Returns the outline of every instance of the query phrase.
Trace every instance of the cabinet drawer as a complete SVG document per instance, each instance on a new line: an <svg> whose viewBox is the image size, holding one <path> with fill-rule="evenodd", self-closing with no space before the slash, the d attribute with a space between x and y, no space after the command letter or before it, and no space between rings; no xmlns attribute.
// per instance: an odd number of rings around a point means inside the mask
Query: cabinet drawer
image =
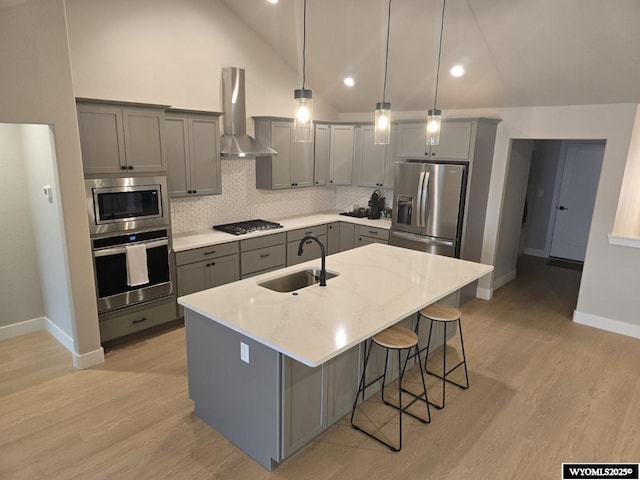
<svg viewBox="0 0 640 480"><path fill-rule="evenodd" d="M388 241L389 235L389 230L381 228L371 227L359 225L357 227L357 236L364 236L371 237L385 241Z"/></svg>
<svg viewBox="0 0 640 480"><path fill-rule="evenodd" d="M241 252L244 252L257 249L276 245L285 243L285 233L279 233L277 234L271 234L255 238L240 241L240 248Z"/></svg>
<svg viewBox="0 0 640 480"><path fill-rule="evenodd" d="M283 266L285 265L286 250L284 242L282 244L241 253L241 274L242 276L276 267ZM281 237L285 237L283 233Z"/></svg>
<svg viewBox="0 0 640 480"><path fill-rule="evenodd" d="M100 321L99 325L101 341L104 342L144 330L148 328L166 323L176 319L176 301L171 302L137 310L131 313L127 313L120 316L110 317L109 319Z"/></svg>
<svg viewBox="0 0 640 480"><path fill-rule="evenodd" d="M311 240L307 240L305 243L303 253L300 257L297 254L299 245L299 241L289 242L287 245L287 266L295 265L301 263L315 259L321 258L321 250L315 241ZM318 238L326 247L327 243L327 235L319 235Z"/></svg>
<svg viewBox="0 0 640 480"><path fill-rule="evenodd" d="M228 243L220 244L189 250L178 252L176 252L176 266L178 266L193 263L204 260L235 254L237 254L239 250L238 246L238 242L230 242Z"/></svg>
<svg viewBox="0 0 640 480"><path fill-rule="evenodd" d="M287 232L287 242L297 241L301 240L304 236L309 235L318 236L323 235L327 236L327 225L323 224L300 229L294 230Z"/></svg>

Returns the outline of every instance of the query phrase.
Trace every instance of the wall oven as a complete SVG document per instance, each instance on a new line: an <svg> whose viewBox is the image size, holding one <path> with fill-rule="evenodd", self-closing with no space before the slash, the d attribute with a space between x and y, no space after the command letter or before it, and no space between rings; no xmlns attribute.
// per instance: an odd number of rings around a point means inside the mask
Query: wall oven
<svg viewBox="0 0 640 480"><path fill-rule="evenodd" d="M99 237L92 239L98 310L100 314L116 309L134 305L156 299L166 297L172 294L171 261L171 252L168 229L158 229L125 233L118 235ZM141 256L144 264L137 267L145 277L142 283L131 281L131 256L134 247L139 247L136 255Z"/></svg>
<svg viewBox="0 0 640 480"><path fill-rule="evenodd" d="M120 178L86 179L85 186L90 231L92 235L114 232L129 231L143 228L168 226L169 222L166 177L128 177Z"/></svg>
<svg viewBox="0 0 640 480"><path fill-rule="evenodd" d="M85 179L87 207L90 230L99 316L117 310L166 299L173 294L173 269L170 233L169 206L167 199L166 177L153 177Z"/></svg>

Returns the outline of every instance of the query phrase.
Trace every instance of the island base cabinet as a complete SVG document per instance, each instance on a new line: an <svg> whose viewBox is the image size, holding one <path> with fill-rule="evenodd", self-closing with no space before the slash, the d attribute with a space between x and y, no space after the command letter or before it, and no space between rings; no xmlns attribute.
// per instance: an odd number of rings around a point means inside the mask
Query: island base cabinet
<svg viewBox="0 0 640 480"><path fill-rule="evenodd" d="M327 380L326 411L326 420L327 427L336 422L351 411L357 390L360 377L361 368L360 355L361 345L356 345L342 354L328 361L325 366Z"/></svg>
<svg viewBox="0 0 640 480"><path fill-rule="evenodd" d="M280 390L278 381L282 355L272 349L250 339L186 308L185 317L189 396L193 400L196 415L237 446L268 470L272 470L279 458L280 420ZM248 363L241 359L241 342L248 346Z"/></svg>
<svg viewBox="0 0 640 480"><path fill-rule="evenodd" d="M324 365L314 368L307 366L288 357L282 356L282 385L283 389L282 420L282 459L286 458L305 445L325 429L326 423L324 416L324 401L326 389L326 369Z"/></svg>

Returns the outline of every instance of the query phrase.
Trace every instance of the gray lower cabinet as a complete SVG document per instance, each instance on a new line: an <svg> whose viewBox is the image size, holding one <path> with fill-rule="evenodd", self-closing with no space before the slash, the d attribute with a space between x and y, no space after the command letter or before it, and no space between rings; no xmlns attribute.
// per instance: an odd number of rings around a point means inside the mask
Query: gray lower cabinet
<svg viewBox="0 0 640 480"><path fill-rule="evenodd" d="M171 109L167 111L165 117L165 132L168 168L167 169L167 180L170 197L177 197L199 195L221 194L221 163L219 149L219 113L211 112L195 112Z"/></svg>
<svg viewBox="0 0 640 480"><path fill-rule="evenodd" d="M297 256L300 240L306 236L311 235L317 237L327 249L327 225L323 224L301 229L294 230L287 233L287 266L294 265L322 257L320 248L314 240L307 240L303 247L303 255Z"/></svg>
<svg viewBox="0 0 640 480"><path fill-rule="evenodd" d="M326 365L314 368L309 367L286 356L282 356L282 370L281 374L282 382L282 459L286 458L302 447L326 428L325 410L324 406L326 395Z"/></svg>
<svg viewBox="0 0 640 480"><path fill-rule="evenodd" d="M238 242L229 242L229 243L195 249L176 253L177 292L179 297L232 282L240 279L239 257L238 250ZM183 308L178 305L178 316L183 317Z"/></svg>
<svg viewBox="0 0 640 480"><path fill-rule="evenodd" d="M131 309L127 309L123 312L116 312L100 318L99 326L101 342L105 342L151 328L177 319L175 298L173 297L162 303L154 303L150 306L142 306Z"/></svg>
<svg viewBox="0 0 640 480"><path fill-rule="evenodd" d="M348 250L354 248L355 230L355 225L350 223L340 222L339 250L340 252Z"/></svg>
<svg viewBox="0 0 640 480"><path fill-rule="evenodd" d="M241 259L240 273L242 279L281 268L286 265L286 233L280 233L278 234L271 234L255 238L240 241Z"/></svg>
<svg viewBox="0 0 640 480"><path fill-rule="evenodd" d="M167 168L164 133L164 111L167 106L104 101L88 99L77 99L77 110L83 165L85 175L110 174L164 172Z"/></svg>
<svg viewBox="0 0 640 480"><path fill-rule="evenodd" d="M366 245L372 243L377 243L388 244L389 230L380 228L358 225L356 229L355 246L358 247Z"/></svg>
<svg viewBox="0 0 640 480"><path fill-rule="evenodd" d="M334 222L327 225L327 241L326 243L327 255L329 255L340 252L340 222Z"/></svg>
<svg viewBox="0 0 640 480"><path fill-rule="evenodd" d="M326 373L327 382L326 393L326 423L327 427L331 425L347 414L351 412L357 390L361 369L361 355L362 345L357 345L338 356L328 361L324 366Z"/></svg>

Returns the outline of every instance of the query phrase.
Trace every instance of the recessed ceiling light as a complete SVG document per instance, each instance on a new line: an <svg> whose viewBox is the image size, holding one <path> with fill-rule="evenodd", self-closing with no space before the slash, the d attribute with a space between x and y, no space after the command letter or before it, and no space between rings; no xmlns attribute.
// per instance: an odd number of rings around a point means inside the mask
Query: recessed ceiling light
<svg viewBox="0 0 640 480"><path fill-rule="evenodd" d="M278 3L278 0L267 0L269 3L276 4Z"/></svg>
<svg viewBox="0 0 640 480"><path fill-rule="evenodd" d="M353 87L355 85L355 81L354 81L353 77L346 77L344 80L344 84L349 87Z"/></svg>
<svg viewBox="0 0 640 480"><path fill-rule="evenodd" d="M450 72L452 76L457 77L461 77L465 72L464 67L461 65L455 65L455 66L451 68Z"/></svg>

